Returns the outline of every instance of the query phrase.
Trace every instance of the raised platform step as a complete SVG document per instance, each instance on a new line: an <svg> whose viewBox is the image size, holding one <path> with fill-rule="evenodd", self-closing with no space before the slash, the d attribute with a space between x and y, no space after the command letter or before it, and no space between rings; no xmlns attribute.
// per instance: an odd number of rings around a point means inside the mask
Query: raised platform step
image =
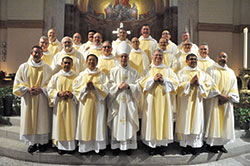
<svg viewBox="0 0 250 166"><path fill-rule="evenodd" d="M0 123L1 125L1 120L4 124L8 124L14 126L20 126L20 116L1 116L0 119Z"/></svg>
<svg viewBox="0 0 250 166"><path fill-rule="evenodd" d="M204 152L197 156L187 155L183 156L179 154L178 146L174 144L170 145L167 155L163 157L159 155L149 156L144 145L139 142L139 148L133 152L131 156L128 156L124 153L122 153L118 156L113 156L111 150L106 150L106 155L102 156L94 153L95 152L85 155L80 155L77 151L73 154L66 154L62 156L58 154L51 149L44 153L37 152L33 154L27 153L27 148L28 146L21 142L5 138L0 138L0 155L16 159L40 163L60 164L79 165L81 164L86 165L171 165L190 164L194 164L205 163L215 161L221 159L227 158L250 152L250 139L245 139L245 140L238 138L235 142L231 144L226 146L229 152L228 154L223 153L215 154Z"/></svg>

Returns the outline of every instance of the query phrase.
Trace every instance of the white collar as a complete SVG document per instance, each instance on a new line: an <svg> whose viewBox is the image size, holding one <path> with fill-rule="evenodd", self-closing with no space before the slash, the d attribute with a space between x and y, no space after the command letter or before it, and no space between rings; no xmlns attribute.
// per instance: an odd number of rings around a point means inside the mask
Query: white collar
<svg viewBox="0 0 250 166"><path fill-rule="evenodd" d="M143 51L140 49L140 48L136 50L133 48L132 48L131 52L135 52L139 53Z"/></svg>
<svg viewBox="0 0 250 166"><path fill-rule="evenodd" d="M93 69L95 70L91 70L88 68L86 68L85 71L87 74L91 74L92 75L97 74L101 71L97 68Z"/></svg>
<svg viewBox="0 0 250 166"><path fill-rule="evenodd" d="M191 66L186 66L186 68L187 70L192 71L199 70L199 68L197 66L194 68L189 67Z"/></svg>
<svg viewBox="0 0 250 166"><path fill-rule="evenodd" d="M114 57L114 55L112 54L108 55L110 56L101 55L100 58L103 59L113 59Z"/></svg>
<svg viewBox="0 0 250 166"><path fill-rule="evenodd" d="M216 62L214 65L218 68L226 70L228 70L228 67L225 63L225 66L223 67Z"/></svg>
<svg viewBox="0 0 250 166"><path fill-rule="evenodd" d="M57 39L53 42L49 41L50 44L56 44L60 43Z"/></svg>
<svg viewBox="0 0 250 166"><path fill-rule="evenodd" d="M162 63L159 65L158 65L153 64L153 62L149 65L153 68L167 68L167 66L163 63Z"/></svg>
<svg viewBox="0 0 250 166"><path fill-rule="evenodd" d="M197 60L203 61L210 60L209 56L208 55L204 58L201 56L200 56L199 52L197 58L199 59Z"/></svg>
<svg viewBox="0 0 250 166"><path fill-rule="evenodd" d="M142 34L139 39L140 40L152 40L153 38L152 39L151 34L148 38L144 38Z"/></svg>
<svg viewBox="0 0 250 166"><path fill-rule="evenodd" d="M75 53L76 49L75 51L75 48L72 47L72 50L68 53L67 54L63 48L62 53L69 55L73 55L71 54Z"/></svg>
<svg viewBox="0 0 250 166"><path fill-rule="evenodd" d="M31 60L27 61L29 62L27 63L33 67L41 67L45 64L42 60L38 63L34 62L31 57Z"/></svg>
<svg viewBox="0 0 250 166"><path fill-rule="evenodd" d="M43 55L49 55L51 53L47 50L46 52L43 52Z"/></svg>
<svg viewBox="0 0 250 166"><path fill-rule="evenodd" d="M66 77L70 77L75 74L75 71L71 70L69 72L65 72L62 68L60 71L60 74Z"/></svg>
<svg viewBox="0 0 250 166"><path fill-rule="evenodd" d="M95 49L99 50L102 49L102 44L101 44L97 46L93 44L93 45L90 46L91 49Z"/></svg>

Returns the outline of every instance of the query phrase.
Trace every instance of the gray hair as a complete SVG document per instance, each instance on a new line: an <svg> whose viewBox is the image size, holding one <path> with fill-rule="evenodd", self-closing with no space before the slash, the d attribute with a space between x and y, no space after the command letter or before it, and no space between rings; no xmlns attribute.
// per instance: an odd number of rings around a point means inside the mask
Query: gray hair
<svg viewBox="0 0 250 166"><path fill-rule="evenodd" d="M73 43L73 39L71 37L67 36L66 36L62 38L61 43L63 43L65 39L69 38L71 42L72 43Z"/></svg>
<svg viewBox="0 0 250 166"><path fill-rule="evenodd" d="M41 36L39 40L40 42L41 39L45 40L49 40L47 36Z"/></svg>

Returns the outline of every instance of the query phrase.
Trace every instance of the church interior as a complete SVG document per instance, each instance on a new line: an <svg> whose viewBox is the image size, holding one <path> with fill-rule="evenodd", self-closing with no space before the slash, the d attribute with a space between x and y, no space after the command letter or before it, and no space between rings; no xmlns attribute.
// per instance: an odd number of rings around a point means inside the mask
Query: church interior
<svg viewBox="0 0 250 166"><path fill-rule="evenodd" d="M38 43L39 37L47 34L48 29L52 28L56 29L58 39L61 40L64 35L72 36L75 32L79 32L82 36L82 42L87 41L87 30L94 29L102 33L104 40L114 40L118 37L111 32L116 30L122 22L127 30L132 31L128 38L130 39L135 36L140 36L140 26L146 23L151 26L151 34L158 42L162 29L167 28L171 31L171 40L178 45L181 40L181 36L182 32L186 31L190 32L191 40L198 45L203 42L207 42L210 49L210 57L214 60L220 51L225 51L229 56L229 65L237 75L243 64L243 28L250 26L250 1L246 0L211 0L207 1L191 0L135 0L123 1L129 5L130 12L118 13L111 15L109 11L115 11L115 0L41 0L34 2L31 0L17 1L19 0L0 0L0 50L1 50L0 69L8 74L16 72L19 65L27 60L29 56L31 47ZM248 57L248 65L250 61Z"/></svg>

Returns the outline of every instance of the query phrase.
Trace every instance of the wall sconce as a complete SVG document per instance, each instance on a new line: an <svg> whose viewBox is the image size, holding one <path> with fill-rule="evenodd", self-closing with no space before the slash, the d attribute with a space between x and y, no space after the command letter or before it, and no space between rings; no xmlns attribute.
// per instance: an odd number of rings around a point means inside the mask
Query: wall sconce
<svg viewBox="0 0 250 166"><path fill-rule="evenodd" d="M2 61L6 61L7 51L7 43L6 42L2 42L1 47L0 45L1 51Z"/></svg>

